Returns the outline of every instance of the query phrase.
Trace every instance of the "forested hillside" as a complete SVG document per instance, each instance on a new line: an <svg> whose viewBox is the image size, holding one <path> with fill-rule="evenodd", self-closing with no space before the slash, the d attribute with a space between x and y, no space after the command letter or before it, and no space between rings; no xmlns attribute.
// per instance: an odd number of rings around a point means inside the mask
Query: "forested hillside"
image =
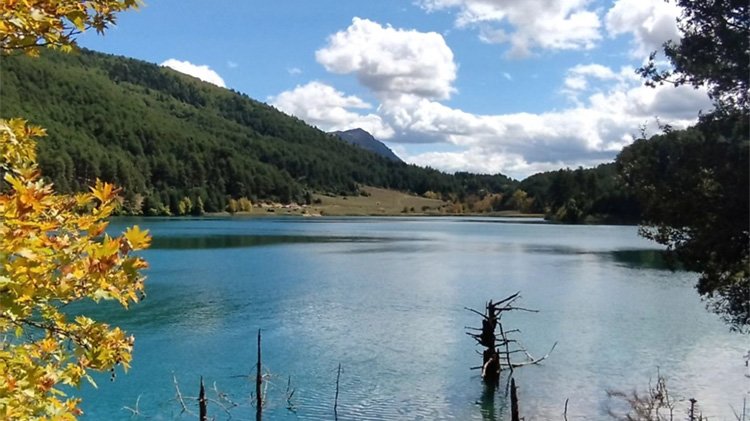
<svg viewBox="0 0 750 421"><path fill-rule="evenodd" d="M535 174L523 180L518 188L534 200L530 204L530 212L545 213L548 219L569 223L594 222L625 223L637 223L640 216L640 206L634 195L628 192L617 171L615 163L608 163L589 169L579 168L575 170L565 169Z"/></svg>
<svg viewBox="0 0 750 421"><path fill-rule="evenodd" d="M433 170L391 161L351 145L246 96L149 63L85 50L72 56L45 50L38 60L23 56L4 57L0 72L2 95L0 118L21 116L47 129L48 136L40 142L39 158L43 172L62 192L81 191L98 178L115 183L123 188L125 210L132 213L165 214L199 213L224 210L230 198L268 199L284 202L309 202L311 192L357 194L359 185L370 185L422 194L430 192L445 198L457 198L485 192L511 193L517 183L503 175L487 176L464 175L457 177Z"/></svg>

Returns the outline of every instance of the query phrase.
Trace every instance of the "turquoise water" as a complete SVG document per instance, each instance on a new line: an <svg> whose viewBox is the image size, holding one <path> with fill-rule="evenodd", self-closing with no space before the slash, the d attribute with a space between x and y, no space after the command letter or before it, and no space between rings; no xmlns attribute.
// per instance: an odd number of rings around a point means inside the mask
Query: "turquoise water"
<svg viewBox="0 0 750 421"><path fill-rule="evenodd" d="M662 372L675 398L695 397L711 420L733 419L731 406L741 409L743 394L750 389L742 356L750 345L746 336L729 333L727 327L705 310L693 288L697 274L667 271L658 257L658 247L638 237L636 227L553 225L508 219L454 218L337 218L221 219L120 219L113 224L113 232L136 223L152 230L154 246L144 253L149 263L146 300L126 312L110 305L86 306L85 312L118 325L136 336L133 367L126 375L119 370L114 382L106 375L96 376L99 388L83 387L85 419L132 419L124 406L137 407L144 419L190 418L175 399L174 375L185 398L196 396L201 374L209 388L226 392L238 406L230 411L234 419L255 419L251 405L257 329L263 331L263 366L269 373L265 419L332 419L338 363L342 366L338 404L338 419L389 420L411 419L508 420L504 390L485 391L477 371L468 370L482 361L464 327L480 325L478 319L463 307L481 308L486 301L522 291L522 305L541 311L508 315L505 327L522 329L521 340L534 356L544 355L556 341L559 345L543 364L515 370L523 414L527 419L561 419L566 398L569 420L606 420L607 389L643 389ZM217 404L209 403L210 414L224 420L228 415ZM289 375L294 392L291 411L286 398Z"/></svg>

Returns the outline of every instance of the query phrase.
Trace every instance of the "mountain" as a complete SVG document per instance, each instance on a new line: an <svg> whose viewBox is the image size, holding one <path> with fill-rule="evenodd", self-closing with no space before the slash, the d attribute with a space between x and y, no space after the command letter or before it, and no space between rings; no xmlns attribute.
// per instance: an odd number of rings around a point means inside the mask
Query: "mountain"
<svg viewBox="0 0 750 421"><path fill-rule="evenodd" d="M0 69L1 118L22 117L47 129L48 135L39 141L39 162L43 173L62 192L83 191L98 177L122 187L126 210L133 213L162 214L183 214L188 203L191 212L224 211L230 199L273 200L283 202L310 202L312 193L358 194L360 185L366 185L457 200L477 194L512 192L518 182L503 175L452 175L387 159L342 141L247 96L147 62L84 50L74 55L45 50L38 59L20 55L3 57Z"/></svg>
<svg viewBox="0 0 750 421"><path fill-rule="evenodd" d="M360 128L352 129L351 130L330 132L331 134L337 136L344 141L375 153L392 161L399 162L403 162L393 151L380 141L375 138L368 132Z"/></svg>

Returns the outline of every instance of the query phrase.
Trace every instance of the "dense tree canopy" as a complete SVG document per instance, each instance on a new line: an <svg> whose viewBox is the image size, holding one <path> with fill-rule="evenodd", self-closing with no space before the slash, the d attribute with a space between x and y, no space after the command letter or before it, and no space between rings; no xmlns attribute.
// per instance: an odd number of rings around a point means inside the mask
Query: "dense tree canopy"
<svg viewBox="0 0 750 421"><path fill-rule="evenodd" d="M521 182L519 188L528 193L533 200L530 211L544 213L548 219L559 222L572 223L635 223L640 215L640 207L635 197L627 192L617 173L613 162L588 169L579 168L575 170L565 169L532 175Z"/></svg>
<svg viewBox="0 0 750 421"><path fill-rule="evenodd" d="M686 268L702 273L697 287L699 292L709 298L713 309L722 315L737 328L750 324L750 261L748 256L750 208L748 204L749 154L748 132L750 128L747 117L739 114L732 118L706 118L696 126L685 130L671 131L646 139L640 139L623 151L617 159L621 174L634 191L643 206L642 235L667 246L669 250Z"/></svg>
<svg viewBox="0 0 750 421"><path fill-rule="evenodd" d="M629 188L643 203L643 235L667 246L670 253L687 267L701 273L697 287L714 311L720 314L737 330L747 330L750 326L750 235L748 154L749 132L748 83L750 24L747 2L734 0L678 0L684 12L677 23L683 35L681 41L664 44L664 53L673 66L669 69L657 70L652 53L651 61L639 71L653 83L672 82L678 84L707 85L716 108L713 112L702 116L696 126L683 130L666 129L664 134L637 141L621 153L617 161L621 173Z"/></svg>

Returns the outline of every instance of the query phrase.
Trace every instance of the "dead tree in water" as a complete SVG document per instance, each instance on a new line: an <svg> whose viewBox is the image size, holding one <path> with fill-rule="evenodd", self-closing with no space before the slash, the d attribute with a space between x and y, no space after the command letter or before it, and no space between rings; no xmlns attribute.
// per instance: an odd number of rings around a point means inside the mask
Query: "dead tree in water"
<svg viewBox="0 0 750 421"><path fill-rule="evenodd" d="M515 379L511 378L510 392L511 394L511 421L520 421L519 407L518 402L517 391L515 383Z"/></svg>
<svg viewBox="0 0 750 421"><path fill-rule="evenodd" d="M206 399L205 390L203 379L201 375L200 382L200 387L198 400L199 404L199 421L206 421L208 420Z"/></svg>
<svg viewBox="0 0 750 421"><path fill-rule="evenodd" d="M502 324L502 316L504 312L515 310L533 312L538 311L514 306L515 301L520 297L520 291L508 297L496 302L490 301L486 304L484 313L470 308L465 309L482 316L482 329L466 328L475 331L479 331L479 333L466 332L469 336L473 337L484 349L482 353L483 359L482 365L471 369L481 369L484 381L489 384L497 384L501 370L508 369L512 374L513 369L521 366L538 363L547 358L549 354L537 359L531 356L518 340L512 339L507 334L518 332L518 330L505 330ZM513 362L511 356L522 352L527 357L523 362ZM554 349L556 342L550 351Z"/></svg>

